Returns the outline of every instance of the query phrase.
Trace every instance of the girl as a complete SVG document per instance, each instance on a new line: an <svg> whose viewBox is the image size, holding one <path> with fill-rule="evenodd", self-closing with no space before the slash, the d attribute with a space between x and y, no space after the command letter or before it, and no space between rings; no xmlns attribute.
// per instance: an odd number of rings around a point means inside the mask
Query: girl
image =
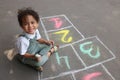
<svg viewBox="0 0 120 80"><path fill-rule="evenodd" d="M41 71L43 70L42 65L45 64L46 60L47 61L51 54L58 50L58 46L54 46L54 41L50 40L49 41L41 38L41 36L38 30L39 22L39 16L36 11L35 11L30 8L26 8L18 10L18 16L17 14L19 24L23 31L23 33L18 37L17 42L17 47L18 51L17 58L23 63L31 66L36 69Z"/></svg>

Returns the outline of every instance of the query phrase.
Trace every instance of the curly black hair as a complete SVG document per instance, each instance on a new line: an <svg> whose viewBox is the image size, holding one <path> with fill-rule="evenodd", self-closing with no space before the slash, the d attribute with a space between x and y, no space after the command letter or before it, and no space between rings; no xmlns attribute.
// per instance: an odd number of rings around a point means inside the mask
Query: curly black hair
<svg viewBox="0 0 120 80"><path fill-rule="evenodd" d="M23 8L18 10L18 16L17 14L19 25L22 26L23 22L22 24L22 19L25 17L29 15L32 15L34 19L38 22L39 22L39 16L37 12L35 11L30 7L26 8Z"/></svg>

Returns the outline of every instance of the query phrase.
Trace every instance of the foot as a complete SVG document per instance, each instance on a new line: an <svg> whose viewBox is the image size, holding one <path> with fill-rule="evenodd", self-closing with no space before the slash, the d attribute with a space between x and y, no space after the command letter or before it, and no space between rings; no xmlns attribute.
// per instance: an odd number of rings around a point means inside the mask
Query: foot
<svg viewBox="0 0 120 80"><path fill-rule="evenodd" d="M43 67L41 66L35 69L39 70L38 71L42 72L43 71Z"/></svg>
<svg viewBox="0 0 120 80"><path fill-rule="evenodd" d="M52 53L50 55L57 51L59 48L59 46L57 45L55 46L53 46L49 52Z"/></svg>

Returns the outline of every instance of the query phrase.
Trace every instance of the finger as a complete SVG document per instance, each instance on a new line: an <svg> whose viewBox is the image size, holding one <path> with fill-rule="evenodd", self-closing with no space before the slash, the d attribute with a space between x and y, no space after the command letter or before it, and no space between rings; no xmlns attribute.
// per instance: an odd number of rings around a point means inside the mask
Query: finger
<svg viewBox="0 0 120 80"><path fill-rule="evenodd" d="M51 41L52 46L54 43L54 41Z"/></svg>

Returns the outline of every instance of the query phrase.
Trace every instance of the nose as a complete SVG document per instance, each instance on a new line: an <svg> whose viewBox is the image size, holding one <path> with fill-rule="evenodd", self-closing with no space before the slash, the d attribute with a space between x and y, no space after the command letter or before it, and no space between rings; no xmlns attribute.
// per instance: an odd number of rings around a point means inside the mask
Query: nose
<svg viewBox="0 0 120 80"><path fill-rule="evenodd" d="M30 27L32 27L32 24L30 23L27 25Z"/></svg>

